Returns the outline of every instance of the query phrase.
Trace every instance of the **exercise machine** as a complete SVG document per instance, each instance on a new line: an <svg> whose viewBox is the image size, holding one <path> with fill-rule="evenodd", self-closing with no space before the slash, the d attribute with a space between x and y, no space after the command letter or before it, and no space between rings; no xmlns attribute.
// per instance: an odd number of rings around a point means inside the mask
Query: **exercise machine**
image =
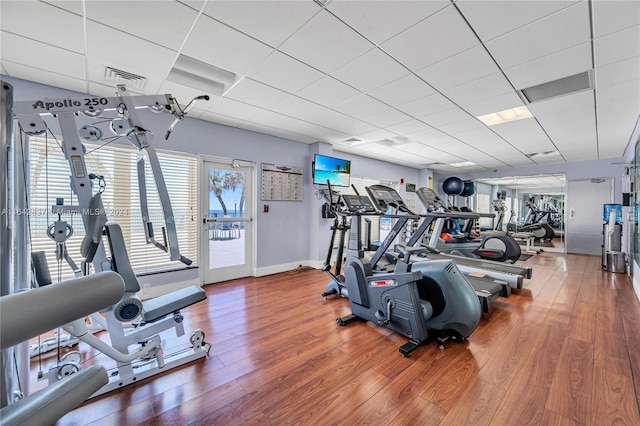
<svg viewBox="0 0 640 426"><path fill-rule="evenodd" d="M345 278L342 274L342 266L345 254L345 241L347 233L351 228L352 219L354 215L359 222L364 214L378 214L368 198L357 195L340 194L332 189L328 181L328 188L320 191L326 201L327 209L325 209L334 219L331 229L332 233L326 259L321 268L331 277L326 289L322 294L324 298L334 295L342 297L348 297L348 292L344 283ZM346 256L358 256L359 250L371 251L370 238L368 238L364 248L360 245L349 244ZM336 240L338 240L336 260L332 271L331 263ZM358 222L356 233L360 236L362 228L362 223ZM370 223L368 229L370 233Z"/></svg>
<svg viewBox="0 0 640 426"><path fill-rule="evenodd" d="M547 222L539 222L538 215L539 210L531 200L526 200L525 204L529 209L524 221L520 224L515 223L514 219L514 212L512 211L509 221L507 224L507 230L513 232L525 232L533 234L536 239L545 244L552 240L555 236L555 231Z"/></svg>
<svg viewBox="0 0 640 426"><path fill-rule="evenodd" d="M479 215L472 212L451 211L446 204L432 189L423 187L416 190L416 195L428 212L439 212L444 214L435 221L429 240L428 246L441 251L448 251L465 256L501 262L508 262L512 263L518 260L521 254L520 246L512 237L505 233L493 233L482 238L471 238L468 229L461 233L452 235L445 232L445 224L447 220L477 220ZM448 242L442 237L448 236Z"/></svg>
<svg viewBox="0 0 640 426"><path fill-rule="evenodd" d="M430 245L431 239L425 237L428 233L431 224L424 221L419 228L418 232L413 235L407 244L411 246L422 245L429 247L432 252L437 252L439 256L454 259L461 271L465 273L479 273L490 277L496 279L508 282L512 288L521 289L524 284L524 279L530 279L532 276L532 268L525 266L465 256L449 252L441 252L436 248ZM417 190L418 198L426 210L428 215L436 215L445 218L448 214L432 207L434 206L444 202L429 188L420 188Z"/></svg>
<svg viewBox="0 0 640 426"><path fill-rule="evenodd" d="M168 254L169 259L189 265L191 261L180 253L172 207L157 155L150 143L153 136L141 123L137 109L148 108L155 112L169 112L175 117L165 137L169 137L174 125L183 118L195 101L208 98L204 95L196 98L183 109L171 95L131 96L124 85L119 85L115 97L100 97L49 99L14 103L14 113L22 130L28 137L50 131L42 116L53 115L58 121L63 137L61 143L71 171L71 188L78 201L76 206L66 206L61 203L54 207L59 212L75 210L80 212L85 230L81 248L82 261L79 269L82 275L112 270L121 276L125 284L125 292L121 299L100 313L93 313L90 317L107 330L110 340L109 345L91 334L84 318L62 326L65 331L116 361L117 370L110 375L108 383L95 392L94 396L131 384L164 371L207 356L210 347L201 330L193 330L186 349L170 354L164 354L160 332L174 330L178 337L185 334L181 310L206 299L205 291L197 286L192 286L143 302L135 295L141 289L130 264L122 231L117 223L109 221L102 200L103 187L100 176L88 170L85 158L85 150L81 139L94 142L100 140L105 132L100 126L106 122L115 135L128 141L138 149L138 184L145 241ZM146 167L150 168L162 210L162 239L158 240L148 210L146 172ZM53 383L61 377L60 369L56 366L43 376ZM66 232L69 228L59 219L52 233ZM68 362L71 374L79 371L79 363ZM92 123L79 126L76 120L83 115ZM100 116L107 111L115 111L116 116L110 120ZM104 241L108 242L109 252L105 248Z"/></svg>
<svg viewBox="0 0 640 426"><path fill-rule="evenodd" d="M37 288L0 297L0 343L3 351L58 326L72 322L118 302L124 294L124 284L122 278L114 272L101 272L96 274L67 281L55 285ZM0 417L3 425L52 424L76 407L109 382L107 371L101 365L94 365L71 374L66 374L70 369L70 364L59 368L61 376L59 380L40 390L24 397L0 409ZM87 292L86 287L91 287L93 291Z"/></svg>
<svg viewBox="0 0 640 426"><path fill-rule="evenodd" d="M348 292L352 314L335 319L341 327L359 319L370 321L408 337L410 340L399 348L402 355L407 356L421 345L433 339L437 341L441 349L448 339L458 340L467 338L476 328L481 316L481 307L473 290L466 279L460 272L453 261L433 261L411 262L411 256L427 249L396 245L395 250L399 255L392 272L374 272L375 265L395 238L410 216L392 216L399 219L370 262L362 256L349 256L345 263L345 286Z"/></svg>
<svg viewBox="0 0 640 426"><path fill-rule="evenodd" d="M427 233L428 228L445 215L434 213L436 214L429 213L422 215L417 215L410 210L402 198L395 189L382 185L374 185L366 188L373 203L380 209L390 207L400 214L405 214L411 216L420 216L422 219L418 227L407 243L408 246L414 247L419 239L415 236ZM492 311L493 302L500 297L508 297L511 293L511 287L509 282L491 277L478 271L463 273L475 292L478 299L481 305L483 312L488 313ZM417 261L428 259L441 259L450 260L439 256L437 250L428 249L414 257Z"/></svg>

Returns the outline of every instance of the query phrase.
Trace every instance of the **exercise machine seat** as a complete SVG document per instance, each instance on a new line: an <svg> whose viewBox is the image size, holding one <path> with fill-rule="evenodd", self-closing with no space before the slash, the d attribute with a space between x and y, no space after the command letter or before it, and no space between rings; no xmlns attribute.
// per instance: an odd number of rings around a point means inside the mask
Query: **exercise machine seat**
<svg viewBox="0 0 640 426"><path fill-rule="evenodd" d="M190 286L144 302L142 316L145 322L153 322L167 315L178 311L191 305L206 299L206 293L202 288L195 286Z"/></svg>
<svg viewBox="0 0 640 426"><path fill-rule="evenodd" d="M101 272L96 274L26 291L0 297L0 348L5 349L59 326L78 319L116 303L124 295L124 285L121 277L114 272ZM3 425L26 425L53 424L64 415L78 406L110 381L104 367L95 365L81 370L1 409L0 418Z"/></svg>
<svg viewBox="0 0 640 426"><path fill-rule="evenodd" d="M167 315L178 311L193 304L206 299L206 293L202 288L195 286L190 286L144 302L143 305L142 317L145 322L153 322ZM105 226L106 233L109 244L111 256L112 269L122 276L125 283L126 291L135 293L140 290L139 283L129 261L122 231L119 225L114 222L107 222Z"/></svg>
<svg viewBox="0 0 640 426"><path fill-rule="evenodd" d="M70 411L76 408L109 381L105 367L94 365L83 369L48 386L14 403L3 408L0 412L0 417L4 426L38 425L53 424Z"/></svg>
<svg viewBox="0 0 640 426"><path fill-rule="evenodd" d="M0 297L0 340L2 348L8 348L59 326L73 321L117 303L122 297L124 293L124 286L122 278L114 272L107 271L23 292L15 293Z"/></svg>

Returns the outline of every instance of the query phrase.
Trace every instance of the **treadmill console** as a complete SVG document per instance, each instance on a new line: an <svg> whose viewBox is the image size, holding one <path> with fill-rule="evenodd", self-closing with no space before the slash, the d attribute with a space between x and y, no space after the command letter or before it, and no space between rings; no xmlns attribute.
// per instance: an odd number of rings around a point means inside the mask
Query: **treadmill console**
<svg viewBox="0 0 640 426"><path fill-rule="evenodd" d="M416 192L418 198L428 212L447 211L448 209L444 201L436 194L434 190L426 187L420 187Z"/></svg>
<svg viewBox="0 0 640 426"><path fill-rule="evenodd" d="M367 191L373 201L381 211L387 211L391 207L399 209L406 207L402 198L395 189L382 185L373 185L366 188Z"/></svg>
<svg viewBox="0 0 640 426"><path fill-rule="evenodd" d="M377 213L375 208L368 197L364 196L356 195L342 195L343 200L346 208L349 213L357 214L368 213Z"/></svg>

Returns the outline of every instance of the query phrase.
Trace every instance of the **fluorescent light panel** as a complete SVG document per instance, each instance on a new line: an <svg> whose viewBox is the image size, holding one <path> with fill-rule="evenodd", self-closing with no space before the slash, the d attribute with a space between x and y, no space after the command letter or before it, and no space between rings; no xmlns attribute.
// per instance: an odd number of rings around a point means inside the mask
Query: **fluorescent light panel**
<svg viewBox="0 0 640 426"><path fill-rule="evenodd" d="M526 106L522 106L514 108L505 110L476 117L478 119L484 123L485 125L490 126L504 123L518 120L533 117L531 113Z"/></svg>
<svg viewBox="0 0 640 426"><path fill-rule="evenodd" d="M222 95L235 81L237 76L233 73L213 65L206 63L185 55L180 54L169 74L167 80L209 93L215 95Z"/></svg>
<svg viewBox="0 0 640 426"><path fill-rule="evenodd" d="M465 162L451 163L450 166L457 167L463 167L476 165L476 164L470 161L463 161Z"/></svg>

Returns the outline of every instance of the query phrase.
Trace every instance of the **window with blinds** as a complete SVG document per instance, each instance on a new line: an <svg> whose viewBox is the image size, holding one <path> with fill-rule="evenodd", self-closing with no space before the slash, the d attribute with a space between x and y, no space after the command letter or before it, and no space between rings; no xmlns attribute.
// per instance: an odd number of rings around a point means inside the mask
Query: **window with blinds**
<svg viewBox="0 0 640 426"><path fill-rule="evenodd" d="M137 149L127 145L112 145L101 147L95 144L85 143L87 153L85 158L88 172L104 176L106 187L101 197L109 220L118 223L122 228L130 261L134 271L139 275L184 268L184 264L178 261L170 261L169 254L146 242L141 216L137 176ZM51 137L31 137L30 142L30 226L32 251L45 251L53 280L58 281L73 278L73 273L64 260L60 263L56 258L56 243L48 235L47 228L59 218L50 210L58 198L64 198L64 205L78 205L77 199L71 192L69 167L58 141ZM192 267L197 265L197 162L196 157L165 152L157 152L172 205L181 254L193 261ZM156 239L162 242L162 230L164 219L150 168L147 163L146 176L150 219L153 223ZM73 230L73 234L66 243L69 255L80 265L80 246L85 233L82 218L76 215L62 215L61 220L67 221Z"/></svg>

